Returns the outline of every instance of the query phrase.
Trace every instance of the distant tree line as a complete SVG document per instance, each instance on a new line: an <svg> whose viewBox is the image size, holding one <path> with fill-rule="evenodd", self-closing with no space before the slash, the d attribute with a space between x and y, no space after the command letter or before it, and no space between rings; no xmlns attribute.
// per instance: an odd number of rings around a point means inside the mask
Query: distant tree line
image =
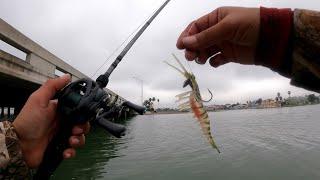
<svg viewBox="0 0 320 180"><path fill-rule="evenodd" d="M278 92L276 97L275 100L281 102L283 106L294 106L303 105L312 104L316 104L320 103L320 98L314 94L310 94L305 96L301 96L291 97L291 91L288 91L288 98L284 99L281 96L279 92Z"/></svg>
<svg viewBox="0 0 320 180"><path fill-rule="evenodd" d="M143 102L143 106L145 107L147 111L153 112L157 112L156 111L154 107L154 103L156 102L159 102L159 99L158 99L154 97L153 97L151 98L150 98L146 100Z"/></svg>

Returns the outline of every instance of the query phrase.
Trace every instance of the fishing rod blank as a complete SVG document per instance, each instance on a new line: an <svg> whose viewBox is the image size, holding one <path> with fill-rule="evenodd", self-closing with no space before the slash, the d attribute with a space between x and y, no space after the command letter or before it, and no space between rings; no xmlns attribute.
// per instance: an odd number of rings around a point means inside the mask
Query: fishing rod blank
<svg viewBox="0 0 320 180"><path fill-rule="evenodd" d="M114 61L106 72L98 77L96 80L96 81L101 88L102 88L106 87L109 81L109 77L114 70L134 44L142 34L156 17L170 1L171 0L166 0L165 2L155 13L145 24L137 33L133 38L126 46L123 50L118 56L115 61Z"/></svg>

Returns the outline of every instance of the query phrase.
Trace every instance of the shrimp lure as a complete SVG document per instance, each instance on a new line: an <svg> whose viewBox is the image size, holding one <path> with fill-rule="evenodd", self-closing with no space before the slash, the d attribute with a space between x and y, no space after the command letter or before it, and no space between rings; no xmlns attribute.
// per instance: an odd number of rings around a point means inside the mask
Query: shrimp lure
<svg viewBox="0 0 320 180"><path fill-rule="evenodd" d="M212 146L214 148L220 153L220 151L215 142L213 137L211 133L210 122L208 114L203 105L203 102L208 102L212 100L212 96L213 96L210 90L208 89L209 92L211 96L211 98L207 101L202 100L198 84L193 73L187 71L186 69L179 60L174 54L172 54L174 58L180 66L183 69L181 70L165 61L165 63L179 72L183 75L186 79L183 85L184 88L189 85L191 87L191 91L185 92L180 94L175 97L179 99L175 102L180 102L184 100L188 99L188 101L183 102L179 105L179 109L180 111L185 110L189 110L191 109L194 114L194 116L198 121L200 124L202 130L208 141Z"/></svg>

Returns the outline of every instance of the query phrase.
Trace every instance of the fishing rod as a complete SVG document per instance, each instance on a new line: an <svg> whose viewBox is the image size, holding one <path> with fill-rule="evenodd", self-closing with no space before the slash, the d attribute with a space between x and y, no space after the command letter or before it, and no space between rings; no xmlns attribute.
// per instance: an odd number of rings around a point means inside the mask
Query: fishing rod
<svg viewBox="0 0 320 180"><path fill-rule="evenodd" d="M63 160L63 151L69 147L68 140L72 133L72 127L78 124L83 124L89 122L95 123L103 128L112 135L118 138L124 136L126 129L124 126L110 121L112 119L120 116L121 113L125 110L132 110L142 115L144 114L145 108L132 103L128 101L126 101L119 103L117 94L116 96L104 89L107 85L109 81L109 77L114 70L141 35L156 17L169 2L171 0L166 0L165 2L146 23L137 33L120 54L105 73L101 75L94 81L89 78L83 78L69 84L58 93L54 99L58 99L57 111L61 117L59 124L59 130L48 145L43 157L43 159L36 173L33 178L35 180L44 180L49 179Z"/></svg>
<svg viewBox="0 0 320 180"><path fill-rule="evenodd" d="M99 85L102 88L106 87L109 81L109 77L111 74L122 60L123 58L131 48L138 39L147 28L157 16L164 8L170 1L171 0L166 0L164 3L155 13L144 25L137 33L133 38L126 46L123 50L117 57L115 60L104 74L100 75L96 80L96 81Z"/></svg>

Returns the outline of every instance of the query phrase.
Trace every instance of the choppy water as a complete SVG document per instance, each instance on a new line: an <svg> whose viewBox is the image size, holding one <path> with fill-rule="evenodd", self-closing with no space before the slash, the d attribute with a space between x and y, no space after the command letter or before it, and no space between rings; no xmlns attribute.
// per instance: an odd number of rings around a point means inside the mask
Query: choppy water
<svg viewBox="0 0 320 180"><path fill-rule="evenodd" d="M192 114L165 115L149 116L139 116L126 123L128 131L126 136L120 140L108 136L103 130L95 128L87 138L87 146L79 151L76 159L66 161L60 166L53 179L128 179L132 180L151 179L181 179L185 180L192 179L237 179L263 179L268 180L273 179L320 179L320 105L298 107L275 109L247 110L218 112L210 113L216 141L223 153L219 154L208 144L195 120L192 118Z"/></svg>

